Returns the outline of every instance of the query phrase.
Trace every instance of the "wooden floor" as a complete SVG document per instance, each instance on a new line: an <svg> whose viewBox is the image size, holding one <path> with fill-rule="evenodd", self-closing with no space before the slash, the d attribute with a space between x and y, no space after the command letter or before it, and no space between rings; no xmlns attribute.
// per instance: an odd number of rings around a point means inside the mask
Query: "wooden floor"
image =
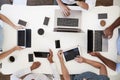
<svg viewBox="0 0 120 80"><path fill-rule="evenodd" d="M27 5L32 5L30 6L39 5L52 5L54 1L52 0L28 0ZM112 5L113 4L113 0L97 0L96 5L99 5L97 6L101 5L108 6L108 5ZM7 75L2 75L0 72L0 80L10 80L9 76ZM7 4L5 3L10 4L12 3L8 2L11 0L0 0L0 6L3 4ZM63 79L62 78L62 80L63 80Z"/></svg>

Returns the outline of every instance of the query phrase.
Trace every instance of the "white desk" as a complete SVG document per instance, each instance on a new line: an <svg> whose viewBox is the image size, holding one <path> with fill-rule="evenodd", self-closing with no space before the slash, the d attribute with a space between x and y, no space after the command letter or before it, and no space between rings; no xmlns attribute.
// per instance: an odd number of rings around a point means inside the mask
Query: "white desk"
<svg viewBox="0 0 120 80"><path fill-rule="evenodd" d="M3 74L10 74L14 72L29 66L33 63L28 62L28 55L29 53L33 53L33 51L48 51L50 47L52 49L54 53L54 57L53 58L55 62L59 72L61 73L60 65L59 61L57 57L57 53L58 49L55 48L55 44L54 41L58 39L61 41L61 49L66 50L64 49L75 47L73 46L80 45L81 50L82 54L81 55L87 58L95 60L100 61L100 60L87 54L87 29L104 29L108 26L115 20L118 18L119 14L119 6L105 7L99 6L101 7L95 7L93 10L89 11L83 11L82 20L82 27L81 27L84 32L85 33L61 33L53 32L54 22L54 10L60 8L57 6L19 6L5 5L3 6L2 7L2 13L12 20L13 22L17 24L18 20L21 19L22 19L28 22L28 24L26 28L31 28L32 30L32 47L30 48L25 49L21 51L17 51L11 54L10 56L12 55L16 57L16 61L14 63L10 63L8 60L9 56L3 60L2 61L3 63L2 70L1 70ZM4 48L3 50L5 51L11 48L17 44L17 31L11 28L7 25L5 23L4 28L5 39L4 42ZM83 63L81 64L78 63L73 60L69 62L65 62L66 65L71 75L72 74L76 74L87 71L92 71L96 73L98 73L98 70L91 66ZM107 57L115 61L116 61L117 52L116 51L116 44L117 32L117 28L114 32L114 34L113 38L109 40L109 48L108 52L103 52L102 54ZM33 71L33 72L44 73L51 73L51 71L48 60L47 59L39 58L34 58L34 61L39 61L42 63L41 67ZM98 13L108 13L108 19L106 19L107 24L106 25L105 27L100 27L99 23L100 21L97 17ZM44 28L45 30L45 34L42 36L38 35L36 31L40 28ZM50 17L50 21L48 26L43 25L44 18L45 16L48 17ZM117 73L107 68L108 70L109 75L116 75ZM82 9L76 6L72 6L71 9L75 9L80 10Z"/></svg>

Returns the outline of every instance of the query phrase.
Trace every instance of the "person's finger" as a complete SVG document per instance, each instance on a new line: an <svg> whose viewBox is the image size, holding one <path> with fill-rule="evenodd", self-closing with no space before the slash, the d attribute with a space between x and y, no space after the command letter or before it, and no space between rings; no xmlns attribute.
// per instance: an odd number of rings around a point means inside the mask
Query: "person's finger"
<svg viewBox="0 0 120 80"><path fill-rule="evenodd" d="M103 31L104 37L107 37L106 31Z"/></svg>

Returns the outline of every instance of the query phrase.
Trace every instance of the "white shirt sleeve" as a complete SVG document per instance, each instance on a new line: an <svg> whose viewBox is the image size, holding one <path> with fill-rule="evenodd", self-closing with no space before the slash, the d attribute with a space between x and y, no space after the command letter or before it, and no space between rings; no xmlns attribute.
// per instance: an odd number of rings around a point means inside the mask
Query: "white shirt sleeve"
<svg viewBox="0 0 120 80"><path fill-rule="evenodd" d="M55 63L52 63L50 64L53 72L53 80L60 80L60 75L59 74L56 66Z"/></svg>
<svg viewBox="0 0 120 80"><path fill-rule="evenodd" d="M27 69L24 69L14 73L10 76L10 80L22 80L20 78L23 76L28 74L31 73L31 69L29 68L25 68Z"/></svg>
<svg viewBox="0 0 120 80"><path fill-rule="evenodd" d="M13 5L25 5L26 7L27 3L27 0L13 0Z"/></svg>

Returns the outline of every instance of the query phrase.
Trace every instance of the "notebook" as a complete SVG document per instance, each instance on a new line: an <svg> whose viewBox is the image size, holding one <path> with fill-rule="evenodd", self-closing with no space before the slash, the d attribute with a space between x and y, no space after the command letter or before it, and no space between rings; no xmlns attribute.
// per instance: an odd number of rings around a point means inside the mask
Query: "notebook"
<svg viewBox="0 0 120 80"><path fill-rule="evenodd" d="M81 23L81 19L82 11L78 10L71 10L70 14L71 12L70 16L64 16L64 14L60 11L62 10L55 10L55 17L54 22L55 20L55 24L54 27L55 25L54 30L56 32L80 32L81 31L80 27Z"/></svg>
<svg viewBox="0 0 120 80"><path fill-rule="evenodd" d="M80 49L79 51L78 47L71 49L64 52L63 53L66 61L69 61L74 59L75 57L80 56Z"/></svg>
<svg viewBox="0 0 120 80"><path fill-rule="evenodd" d="M17 45L20 46L28 48L31 47L31 29L20 29L19 31L18 29L17 36Z"/></svg>
<svg viewBox="0 0 120 80"><path fill-rule="evenodd" d="M87 51L90 52L97 51L101 52L105 52L108 51L108 39L105 39L103 36L103 31L101 30L93 30L95 31L91 30L88 30L87 37L88 38L87 43L88 43L87 46Z"/></svg>

